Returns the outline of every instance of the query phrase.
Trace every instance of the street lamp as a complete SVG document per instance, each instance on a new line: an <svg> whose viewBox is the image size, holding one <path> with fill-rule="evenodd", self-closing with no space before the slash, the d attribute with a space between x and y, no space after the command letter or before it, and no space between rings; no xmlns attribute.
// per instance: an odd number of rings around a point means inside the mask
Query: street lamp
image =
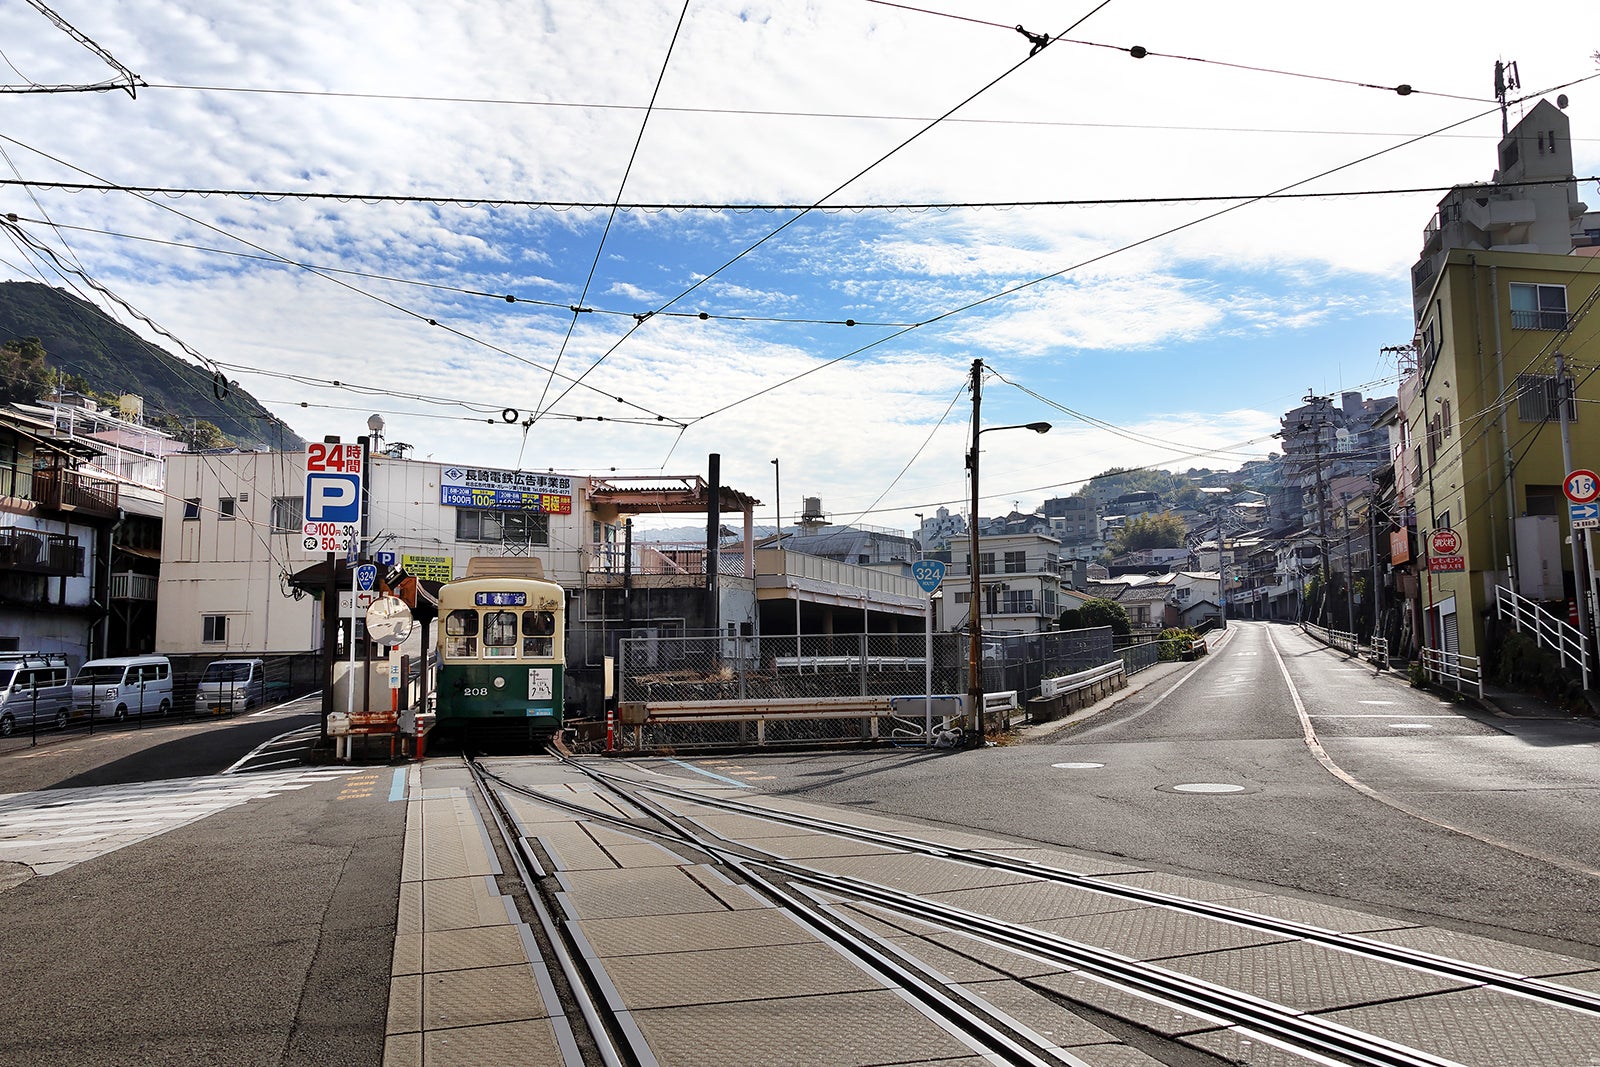
<svg viewBox="0 0 1600 1067"><path fill-rule="evenodd" d="M924 536L925 518L924 513L914 513L914 516L919 520L918 525L917 539L918 551L918 559L920 560L926 557L926 547L924 541Z"/></svg>
<svg viewBox="0 0 1600 1067"><path fill-rule="evenodd" d="M971 509L969 519L969 564L971 599L969 609L969 679L968 698L973 729L970 744L981 744L984 738L982 661L981 656L981 625L982 605L979 569L979 534L978 530L980 437L982 433L1010 429L1027 429L1042 434L1050 431L1051 423L1037 422L982 428L978 424L977 414L979 361L974 367L974 413L972 441L967 460L971 481Z"/></svg>

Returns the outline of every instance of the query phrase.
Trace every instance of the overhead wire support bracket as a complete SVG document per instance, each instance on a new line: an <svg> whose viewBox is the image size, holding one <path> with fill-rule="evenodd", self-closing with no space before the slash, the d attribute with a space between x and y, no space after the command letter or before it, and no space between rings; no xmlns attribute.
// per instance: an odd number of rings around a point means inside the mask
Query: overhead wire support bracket
<svg viewBox="0 0 1600 1067"><path fill-rule="evenodd" d="M1022 24L1015 25L1015 30L1022 35L1031 43L1032 47L1029 53L1030 58L1035 55L1051 43L1051 37L1047 34L1037 34L1026 30Z"/></svg>
<svg viewBox="0 0 1600 1067"><path fill-rule="evenodd" d="M33 86L28 88L6 88L6 92L100 92L118 89L125 91L133 98L137 98L137 88L146 85L145 81L126 67L102 47L79 31L39 0L26 0L26 2L84 48L90 51L120 74L120 78L90 85Z"/></svg>

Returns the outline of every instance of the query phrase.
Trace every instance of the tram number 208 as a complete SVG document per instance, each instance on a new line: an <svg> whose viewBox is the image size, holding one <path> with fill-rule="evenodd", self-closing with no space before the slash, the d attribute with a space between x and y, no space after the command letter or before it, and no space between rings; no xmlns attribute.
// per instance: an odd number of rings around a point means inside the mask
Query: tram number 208
<svg viewBox="0 0 1600 1067"><path fill-rule="evenodd" d="M487 687L466 687L463 691L464 697L484 697L488 696L489 691Z"/></svg>

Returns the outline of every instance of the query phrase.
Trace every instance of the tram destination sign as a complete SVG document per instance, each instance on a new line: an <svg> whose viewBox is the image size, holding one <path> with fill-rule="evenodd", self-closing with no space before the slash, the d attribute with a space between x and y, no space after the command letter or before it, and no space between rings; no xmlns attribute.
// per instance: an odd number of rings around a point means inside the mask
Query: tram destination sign
<svg viewBox="0 0 1600 1067"><path fill-rule="evenodd" d="M568 476L509 470L450 466L441 471L441 504L446 506L501 510L514 510L562 514L572 514L572 479Z"/></svg>

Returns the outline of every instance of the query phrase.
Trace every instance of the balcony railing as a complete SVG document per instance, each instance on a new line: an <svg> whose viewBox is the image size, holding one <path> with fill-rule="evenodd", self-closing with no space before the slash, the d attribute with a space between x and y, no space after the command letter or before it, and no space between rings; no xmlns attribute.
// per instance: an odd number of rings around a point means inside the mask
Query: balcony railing
<svg viewBox="0 0 1600 1067"><path fill-rule="evenodd" d="M1511 313L1513 329L1521 329L1558 331L1566 329L1568 324L1568 317L1565 311L1551 310L1519 310L1514 309Z"/></svg>
<svg viewBox="0 0 1600 1067"><path fill-rule="evenodd" d="M76 537L13 527L0 527L0 569L53 576L79 576L83 573L85 554Z"/></svg>
<svg viewBox="0 0 1600 1067"><path fill-rule="evenodd" d="M159 582L156 577L132 572L114 573L111 577L110 597L115 600L155 601Z"/></svg>
<svg viewBox="0 0 1600 1067"><path fill-rule="evenodd" d="M34 471L33 484L33 498L43 506L56 510L72 510L112 517L117 514L119 497L117 484L88 478L74 471L47 468Z"/></svg>

